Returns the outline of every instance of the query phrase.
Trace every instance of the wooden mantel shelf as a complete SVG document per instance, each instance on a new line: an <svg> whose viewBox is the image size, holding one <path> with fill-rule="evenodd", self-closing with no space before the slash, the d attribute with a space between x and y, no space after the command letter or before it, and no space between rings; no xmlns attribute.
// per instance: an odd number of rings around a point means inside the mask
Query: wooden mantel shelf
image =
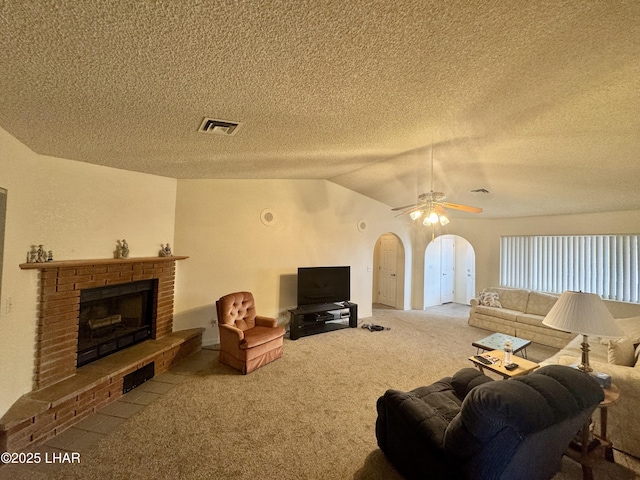
<svg viewBox="0 0 640 480"><path fill-rule="evenodd" d="M49 439L86 418L100 408L122 397L124 388L124 377L152 363L156 375L167 370L171 365L202 348L202 328L173 332L176 261L189 258L185 256L157 257L82 259L19 264L20 268L38 273L38 309L33 321L37 326L34 351L33 391L20 399L0 420L0 451L18 451L33 447ZM143 280L153 282L153 293L147 296L151 317L150 339L78 368L77 355L81 297L83 290L129 284Z"/></svg>
<svg viewBox="0 0 640 480"><path fill-rule="evenodd" d="M157 263L170 261L181 260L189 258L188 256L180 256L162 257L158 256L156 257L119 258L107 259L94 259L72 260L44 262L24 263L19 265L21 269L38 269L42 270L60 268L64 268L91 265L110 265L136 263Z"/></svg>

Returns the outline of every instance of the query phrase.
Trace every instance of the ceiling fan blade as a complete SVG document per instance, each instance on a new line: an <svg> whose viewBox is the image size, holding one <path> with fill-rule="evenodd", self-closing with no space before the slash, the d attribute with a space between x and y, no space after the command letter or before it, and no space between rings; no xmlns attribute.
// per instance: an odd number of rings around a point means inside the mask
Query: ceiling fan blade
<svg viewBox="0 0 640 480"><path fill-rule="evenodd" d="M422 203L414 203L414 204L398 207L392 208L392 211L397 211L416 207L422 205Z"/></svg>
<svg viewBox="0 0 640 480"><path fill-rule="evenodd" d="M480 213L483 211L482 208L471 206L464 205L445 202L441 204L446 208L448 208L467 212L474 213Z"/></svg>
<svg viewBox="0 0 640 480"><path fill-rule="evenodd" d="M412 206L401 212L394 216L396 216L397 217L402 215L409 214L413 212L421 210L424 206L424 204L417 204L413 206Z"/></svg>

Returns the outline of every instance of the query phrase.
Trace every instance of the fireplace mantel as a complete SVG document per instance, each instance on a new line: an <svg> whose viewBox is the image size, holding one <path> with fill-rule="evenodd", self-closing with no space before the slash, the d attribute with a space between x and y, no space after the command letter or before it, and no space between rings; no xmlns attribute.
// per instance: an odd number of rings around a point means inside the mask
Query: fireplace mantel
<svg viewBox="0 0 640 480"><path fill-rule="evenodd" d="M24 263L19 265L21 269L37 269L41 270L57 268L80 267L90 265L115 265L131 263L156 263L164 261L168 261L181 260L189 258L188 256L173 256L169 257L145 257L129 258L107 259L86 259L42 262Z"/></svg>
<svg viewBox="0 0 640 480"><path fill-rule="evenodd" d="M159 257L57 261L21 264L20 268L37 272L39 284L33 391L20 398L0 420L0 451L16 451L41 443L63 431L123 395L125 377L153 363L155 375L165 371L173 364L200 349L203 329L198 328L173 332L173 310L176 261L189 258L185 256ZM140 280L153 280L153 294L155 301L152 313L152 337L147 340L78 368L77 359L80 296L83 289L136 282Z"/></svg>
<svg viewBox="0 0 640 480"><path fill-rule="evenodd" d="M151 257L100 259L85 259L29 263L21 264L20 268L34 270L38 272L40 286L36 346L36 356L34 382L34 390L39 390L74 375L76 371L80 296L81 290L146 280L156 280L154 290L155 302L152 321L152 339L158 339L173 331L173 305L175 270L176 261L189 258L185 256Z"/></svg>

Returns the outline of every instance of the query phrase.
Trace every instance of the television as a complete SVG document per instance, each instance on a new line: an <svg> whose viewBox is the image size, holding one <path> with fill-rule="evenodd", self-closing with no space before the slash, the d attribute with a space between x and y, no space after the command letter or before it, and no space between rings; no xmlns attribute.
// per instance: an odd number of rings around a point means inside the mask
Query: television
<svg viewBox="0 0 640 480"><path fill-rule="evenodd" d="M297 295L297 300L298 306L339 302L350 301L350 266L329 266L325 267L298 267Z"/></svg>

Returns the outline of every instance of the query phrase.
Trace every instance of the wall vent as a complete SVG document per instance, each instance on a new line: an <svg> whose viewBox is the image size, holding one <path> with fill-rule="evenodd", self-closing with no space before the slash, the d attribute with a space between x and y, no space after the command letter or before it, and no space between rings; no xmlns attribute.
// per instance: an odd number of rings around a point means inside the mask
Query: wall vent
<svg viewBox="0 0 640 480"><path fill-rule="evenodd" d="M155 362L150 362L150 363L131 373L123 377L123 394L127 393L138 386L154 377L155 369Z"/></svg>
<svg viewBox="0 0 640 480"><path fill-rule="evenodd" d="M217 134L220 135L231 136L236 134L240 127L242 123L223 120L208 118L204 118L199 129L200 132Z"/></svg>

